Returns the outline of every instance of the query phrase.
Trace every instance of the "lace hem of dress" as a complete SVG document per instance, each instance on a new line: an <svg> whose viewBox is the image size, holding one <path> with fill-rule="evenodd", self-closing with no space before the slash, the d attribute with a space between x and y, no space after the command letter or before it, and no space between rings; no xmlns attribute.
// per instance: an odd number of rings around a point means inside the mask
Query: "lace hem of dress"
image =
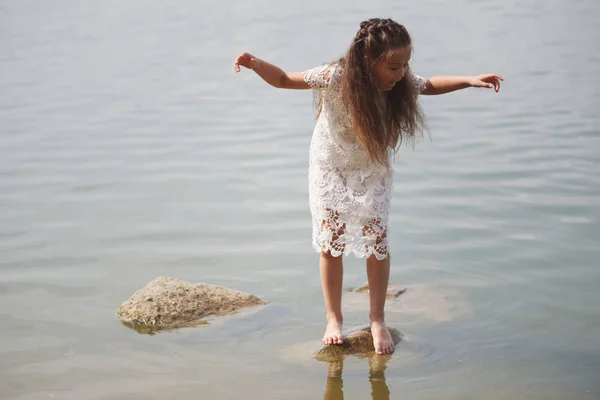
<svg viewBox="0 0 600 400"><path fill-rule="evenodd" d="M327 240L320 240L315 238L312 244L315 251L319 253L321 252L330 253L333 257L346 256L352 253L356 258L368 258L374 255L379 261L383 260L389 255L387 245L366 245L361 251L361 246L351 244L347 244L341 249L337 246L332 244Z"/></svg>
<svg viewBox="0 0 600 400"><path fill-rule="evenodd" d="M328 214L321 222L320 227L314 226L313 237L313 246L317 252L328 252L335 257L352 253L358 258L369 257L373 255L380 261L386 258L389 253L387 235L387 227L381 219L377 218L372 220L361 228L353 224L348 225L345 221L342 221L339 214L328 209Z"/></svg>

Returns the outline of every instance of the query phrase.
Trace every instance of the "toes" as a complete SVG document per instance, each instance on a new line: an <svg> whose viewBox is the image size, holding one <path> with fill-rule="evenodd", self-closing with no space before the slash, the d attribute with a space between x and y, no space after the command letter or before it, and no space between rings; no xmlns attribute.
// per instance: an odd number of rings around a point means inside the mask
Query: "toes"
<svg viewBox="0 0 600 400"><path fill-rule="evenodd" d="M343 337L338 335L334 336L328 336L323 338L323 342L325 345L329 345L342 344L343 342Z"/></svg>
<svg viewBox="0 0 600 400"><path fill-rule="evenodd" d="M322 340L325 345L339 345L344 343L344 338L342 333L337 329L327 329L324 336Z"/></svg>
<svg viewBox="0 0 600 400"><path fill-rule="evenodd" d="M382 344L384 345L379 345L375 346L375 353L381 355L390 354L394 352L395 346L392 344Z"/></svg>

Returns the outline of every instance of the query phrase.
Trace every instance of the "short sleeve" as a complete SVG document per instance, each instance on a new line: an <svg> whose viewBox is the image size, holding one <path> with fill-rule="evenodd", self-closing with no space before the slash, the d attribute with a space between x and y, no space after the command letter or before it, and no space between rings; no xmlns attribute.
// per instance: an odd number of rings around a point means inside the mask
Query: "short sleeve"
<svg viewBox="0 0 600 400"><path fill-rule="evenodd" d="M325 64L310 69L303 72L303 77L305 82L312 88L324 89L328 87L331 81L332 70L333 68L330 64Z"/></svg>
<svg viewBox="0 0 600 400"><path fill-rule="evenodd" d="M426 79L421 76L414 74L410 71L410 81L415 89L416 93L420 94L425 90L427 79Z"/></svg>

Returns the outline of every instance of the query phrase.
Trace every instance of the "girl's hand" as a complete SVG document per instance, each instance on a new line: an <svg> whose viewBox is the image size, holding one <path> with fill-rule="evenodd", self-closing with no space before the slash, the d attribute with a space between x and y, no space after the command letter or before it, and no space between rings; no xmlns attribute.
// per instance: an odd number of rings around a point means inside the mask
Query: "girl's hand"
<svg viewBox="0 0 600 400"><path fill-rule="evenodd" d="M485 75L480 75L472 77L469 81L469 84L473 87L494 88L495 92L499 92L500 88L500 81L504 81L503 77L497 74L483 74Z"/></svg>
<svg viewBox="0 0 600 400"><path fill-rule="evenodd" d="M243 53L237 57L234 63L234 71L236 72L240 72L240 65L244 67L249 69L253 69L257 67L259 63L259 59L255 57L251 54L250 54L246 52Z"/></svg>

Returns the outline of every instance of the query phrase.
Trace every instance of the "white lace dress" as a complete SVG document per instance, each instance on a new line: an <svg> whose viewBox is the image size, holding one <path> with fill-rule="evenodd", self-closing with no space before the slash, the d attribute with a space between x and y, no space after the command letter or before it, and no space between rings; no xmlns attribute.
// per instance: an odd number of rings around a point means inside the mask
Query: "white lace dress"
<svg viewBox="0 0 600 400"><path fill-rule="evenodd" d="M316 251L328 251L334 256L347 255L351 253L360 258L374 255L380 260L384 259L390 251L387 235L388 225L388 214L390 205L393 179L393 168L374 163L370 160L367 152L356 140L351 121L342 103L339 84L341 72L340 66L326 64L308 70L303 73L304 79L317 93L318 98L322 101L322 108L314 130L309 152L309 199L313 227L312 244ZM421 93L427 80L410 72L408 78L417 88L417 93Z"/></svg>

